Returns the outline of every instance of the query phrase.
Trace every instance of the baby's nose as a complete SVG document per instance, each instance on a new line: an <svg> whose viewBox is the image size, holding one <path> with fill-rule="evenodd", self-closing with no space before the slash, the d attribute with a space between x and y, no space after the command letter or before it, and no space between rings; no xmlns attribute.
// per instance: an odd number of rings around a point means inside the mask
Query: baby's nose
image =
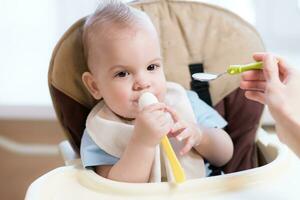
<svg viewBox="0 0 300 200"><path fill-rule="evenodd" d="M145 80L138 80L134 83L133 88L135 90L142 90L149 89L151 85L149 81Z"/></svg>

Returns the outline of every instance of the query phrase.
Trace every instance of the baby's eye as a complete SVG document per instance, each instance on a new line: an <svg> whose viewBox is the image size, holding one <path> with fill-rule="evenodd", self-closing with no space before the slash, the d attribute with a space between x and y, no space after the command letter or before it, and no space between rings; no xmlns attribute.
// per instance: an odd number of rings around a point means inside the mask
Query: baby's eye
<svg viewBox="0 0 300 200"><path fill-rule="evenodd" d="M127 77L125 76L129 75L129 73L125 71L121 71L121 72L116 73L115 77Z"/></svg>
<svg viewBox="0 0 300 200"><path fill-rule="evenodd" d="M147 69L148 71L152 71L158 68L160 66L156 64L152 64L148 66Z"/></svg>

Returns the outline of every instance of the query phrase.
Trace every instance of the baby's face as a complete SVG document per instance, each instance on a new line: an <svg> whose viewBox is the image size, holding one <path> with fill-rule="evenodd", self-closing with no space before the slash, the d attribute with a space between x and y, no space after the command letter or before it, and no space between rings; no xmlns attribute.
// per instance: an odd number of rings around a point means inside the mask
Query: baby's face
<svg viewBox="0 0 300 200"><path fill-rule="evenodd" d="M95 65L93 65L94 70L93 77L105 102L111 110L122 117L131 118L135 118L139 110L138 105L138 100L142 93L147 91L153 93L160 101L164 100L166 89L166 82L161 59L159 41L154 28L148 27L132 30L122 30L119 34L113 33L101 41L101 47L96 49L92 60Z"/></svg>

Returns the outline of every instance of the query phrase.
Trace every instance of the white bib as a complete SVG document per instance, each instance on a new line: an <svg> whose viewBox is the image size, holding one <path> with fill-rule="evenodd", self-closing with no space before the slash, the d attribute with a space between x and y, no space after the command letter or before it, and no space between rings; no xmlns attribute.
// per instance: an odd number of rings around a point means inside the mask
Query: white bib
<svg viewBox="0 0 300 200"><path fill-rule="evenodd" d="M86 127L88 133L95 143L104 151L113 156L120 158L122 155L132 135L134 126L125 123L108 108L102 100L93 108L87 118ZM167 91L165 101L166 104L176 110L181 117L186 121L197 123L190 103L184 88L178 84L171 82L167 82ZM173 138L169 138L178 159L184 169L185 173L187 179L198 178L205 176L205 170L203 158L193 149L186 154L182 156L178 153L183 146L183 142L179 142ZM149 182L161 182L162 179L166 179L170 182L174 181L174 177L168 160L166 157L164 152L159 149L162 149L159 144L156 148L155 159L152 168ZM102 116L104 112L106 116Z"/></svg>

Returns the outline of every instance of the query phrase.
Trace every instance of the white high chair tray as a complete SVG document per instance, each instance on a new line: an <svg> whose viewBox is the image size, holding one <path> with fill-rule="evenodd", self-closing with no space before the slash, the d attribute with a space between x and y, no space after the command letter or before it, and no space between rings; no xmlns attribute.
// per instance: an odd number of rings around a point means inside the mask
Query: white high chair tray
<svg viewBox="0 0 300 200"><path fill-rule="evenodd" d="M72 200L87 199L91 200L116 199L137 199L141 200L146 199L156 200L165 199L207 199L211 200L244 199L300 199L300 191L298 185L300 181L300 160L284 145L279 142L275 135L270 135L261 130L258 134L258 144L261 151L266 157L269 164L257 168L220 176L210 177L199 179L189 180L179 185L172 183L147 183L139 184L115 182L101 177L97 175L92 171L83 169L81 165L76 165L57 168L39 178L30 185L25 198L27 200L49 200Z"/></svg>

